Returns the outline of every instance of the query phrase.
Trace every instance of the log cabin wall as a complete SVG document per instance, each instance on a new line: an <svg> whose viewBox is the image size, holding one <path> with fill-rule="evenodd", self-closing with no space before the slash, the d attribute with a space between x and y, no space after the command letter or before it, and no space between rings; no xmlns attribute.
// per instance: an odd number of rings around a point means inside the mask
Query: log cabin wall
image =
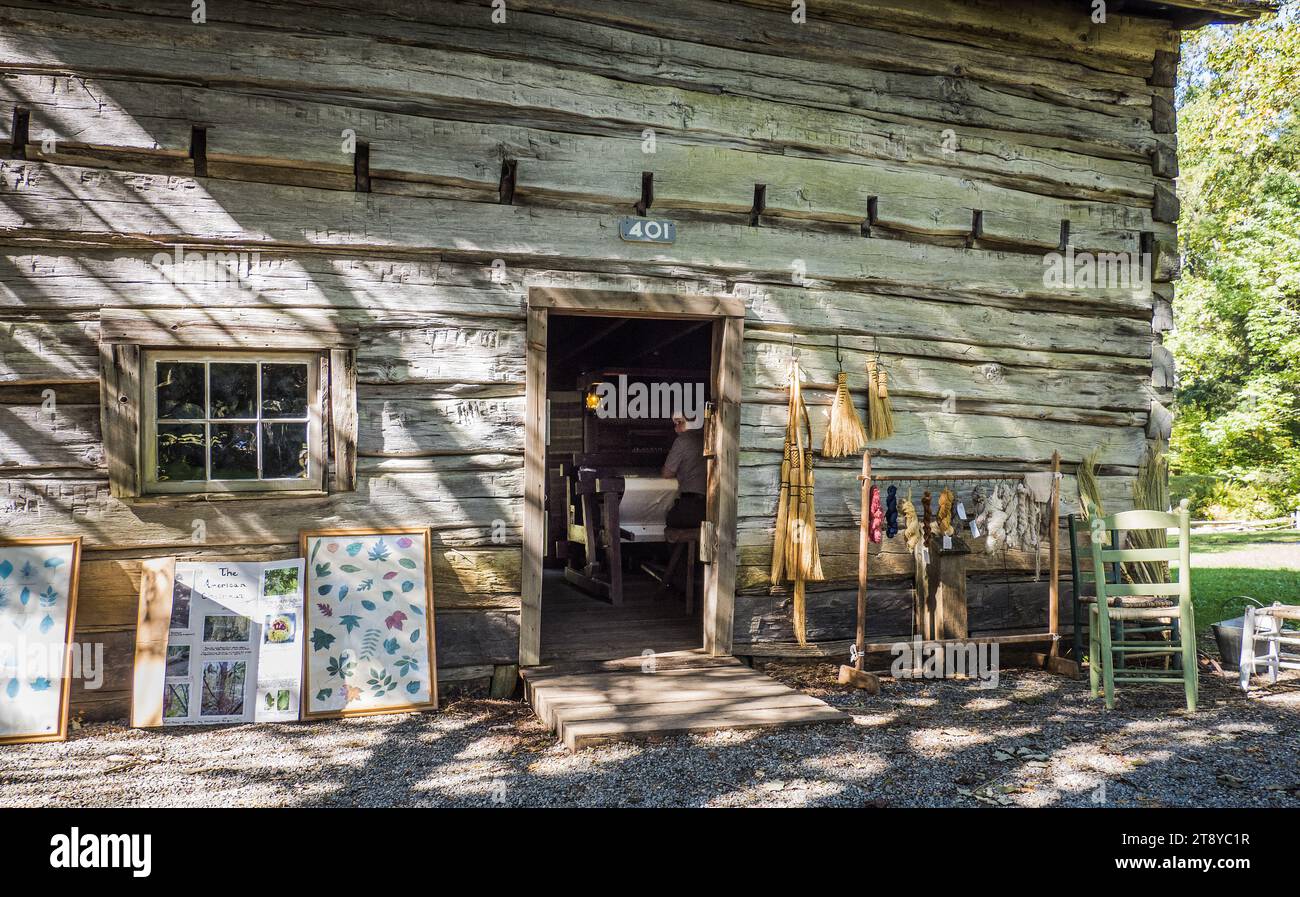
<svg viewBox="0 0 1300 897"><path fill-rule="evenodd" d="M802 354L819 431L834 388L836 334L861 409L865 359L878 352L890 372L899 434L881 445L877 470L1042 470L1055 448L1064 456L1063 513L1075 509L1074 464L1098 447L1109 509L1124 506L1156 402L1166 401L1173 377L1158 331L1168 328L1174 235L1172 83L1178 40L1168 21L1115 15L1095 26L1084 3L939 0L814 0L798 24L785 0L510 0L501 24L491 4L381 0L358 5L222 0L195 24L188 3L0 3L0 529L4 535L81 534L86 538L77 639L106 643L109 679L97 693L74 689L74 713L122 717L126 712L140 559L155 556L274 558L293 556L301 527L429 523L434 529L439 678L471 679L518 660L526 293L531 286L737 294L746 298L735 653L783 653L791 641L786 594L766 587L786 399L780 387L793 336ZM200 501L112 498L100 428L100 315L109 309L181 310L220 328L237 308L300 314L328 310L359 329L357 489L326 496ZM827 577L809 596L809 636L824 646L850 638L857 541L858 461L817 461L817 504ZM971 627L1041 626L1047 592L1028 557L975 557ZM1080 251L1156 251L1155 291L1046 287L1043 260L1064 238ZM652 213L679 222L675 245L621 243L617 224L641 198L642 172L654 173ZM176 247L227 254L228 280L174 283L153 257ZM871 635L909 633L905 593L883 590ZM872 565L881 575L907 572L897 544Z"/></svg>

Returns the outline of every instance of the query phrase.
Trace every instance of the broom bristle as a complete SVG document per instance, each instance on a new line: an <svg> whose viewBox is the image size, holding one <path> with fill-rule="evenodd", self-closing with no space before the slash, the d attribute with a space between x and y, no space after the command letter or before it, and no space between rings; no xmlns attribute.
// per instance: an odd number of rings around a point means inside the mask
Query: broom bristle
<svg viewBox="0 0 1300 897"><path fill-rule="evenodd" d="M877 376L877 369L874 361L868 361L867 366L868 412L867 430L869 440L874 441L881 439L881 414Z"/></svg>
<svg viewBox="0 0 1300 897"><path fill-rule="evenodd" d="M825 457L832 458L845 457L859 452L866 446L866 432L853 404L847 383L847 374L840 372L837 378L837 386L836 395L831 408L830 417L824 440L822 452Z"/></svg>
<svg viewBox="0 0 1300 897"><path fill-rule="evenodd" d="M875 392L874 420L872 430L874 439L886 439L893 435L895 431L892 408L888 391L888 375L883 367L876 367L874 372Z"/></svg>
<svg viewBox="0 0 1300 897"><path fill-rule="evenodd" d="M1168 463L1165 454L1149 444L1132 487L1134 508L1169 512L1170 500L1168 488ZM1124 570L1135 583L1163 583L1169 581L1169 563L1162 561L1144 561L1125 564ZM1167 534L1162 530L1138 529L1127 533L1129 547L1140 549L1164 548L1168 546Z"/></svg>

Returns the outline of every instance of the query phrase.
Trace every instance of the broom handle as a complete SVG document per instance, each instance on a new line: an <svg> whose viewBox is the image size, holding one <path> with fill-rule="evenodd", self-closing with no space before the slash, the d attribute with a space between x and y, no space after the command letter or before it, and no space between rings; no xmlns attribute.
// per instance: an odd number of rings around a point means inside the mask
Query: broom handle
<svg viewBox="0 0 1300 897"><path fill-rule="evenodd" d="M863 463L861 479L861 515L858 578L856 637L857 654L854 667L860 671L864 671L865 657L864 658L867 602L867 588L870 538L869 533L870 509L870 494L872 482L870 453L869 449L863 451Z"/></svg>

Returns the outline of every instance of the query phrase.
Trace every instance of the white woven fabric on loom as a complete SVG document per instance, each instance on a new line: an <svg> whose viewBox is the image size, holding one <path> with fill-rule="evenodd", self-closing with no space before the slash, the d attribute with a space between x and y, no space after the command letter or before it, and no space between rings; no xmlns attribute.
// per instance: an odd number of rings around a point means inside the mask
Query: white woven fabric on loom
<svg viewBox="0 0 1300 897"><path fill-rule="evenodd" d="M651 477L627 477L625 481L625 491L619 506L620 524L624 526L663 526L665 516L677 497L678 483L675 478Z"/></svg>

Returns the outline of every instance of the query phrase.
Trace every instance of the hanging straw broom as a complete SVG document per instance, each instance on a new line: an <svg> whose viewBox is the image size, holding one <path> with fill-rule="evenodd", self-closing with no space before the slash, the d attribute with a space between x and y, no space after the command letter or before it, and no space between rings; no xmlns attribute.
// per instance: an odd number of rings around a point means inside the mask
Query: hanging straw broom
<svg viewBox="0 0 1300 897"><path fill-rule="evenodd" d="M867 362L868 398L868 438L872 441L886 439L894 434L893 414L888 392L888 375L875 358Z"/></svg>
<svg viewBox="0 0 1300 897"><path fill-rule="evenodd" d="M806 580L823 580L816 532L810 420L802 396L799 365L796 357L791 360L788 417L781 469L781 479L770 580L776 586L784 579L794 583L793 618L794 633L800 646L806 645Z"/></svg>
<svg viewBox="0 0 1300 897"><path fill-rule="evenodd" d="M841 370L837 376L837 391L831 408L829 421L822 448L822 454L829 458L838 458L857 454L866 446L867 434L853 404L847 383L847 374Z"/></svg>

